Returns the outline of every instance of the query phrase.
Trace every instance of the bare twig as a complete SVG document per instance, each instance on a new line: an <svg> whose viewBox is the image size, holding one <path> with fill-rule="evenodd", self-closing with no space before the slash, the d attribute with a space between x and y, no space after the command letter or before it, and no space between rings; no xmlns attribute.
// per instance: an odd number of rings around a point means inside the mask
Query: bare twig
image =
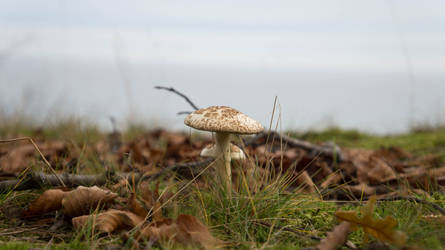
<svg viewBox="0 0 445 250"><path fill-rule="evenodd" d="M277 139L283 143L288 145L292 147L298 147L318 155L318 154L332 158L336 158L339 161L343 161L344 157L341 150L337 145L333 144L326 146L321 146L313 144L309 142L290 137L279 133L275 131L271 130L272 131L264 131L253 137L244 144L246 146L252 145L256 143L260 139L269 137L273 139Z"/></svg>
<svg viewBox="0 0 445 250"><path fill-rule="evenodd" d="M14 188L16 190L23 190L39 188L43 185L52 186L59 186L62 181L65 185L70 187L83 186L103 185L110 181L114 182L123 179L136 182L150 180L154 180L163 176L170 172L176 172L177 174L186 178L191 178L196 175L206 166L211 163L213 159L209 159L200 161L173 165L163 169L157 173L149 175L142 175L138 173L120 173L118 174L108 173L96 175L86 175L62 174L50 175L40 172L31 173L22 180L15 179L11 180L0 181L0 192L7 191Z"/></svg>
<svg viewBox="0 0 445 250"><path fill-rule="evenodd" d="M43 227L41 226L39 227L26 228L14 231L8 231L0 232L0 236L13 235L14 235L26 232L38 230L36 229L39 229Z"/></svg>
<svg viewBox="0 0 445 250"><path fill-rule="evenodd" d="M177 112L177 115L187 115L193 113L189 111L180 111L182 112Z"/></svg>
<svg viewBox="0 0 445 250"><path fill-rule="evenodd" d="M182 93L178 91L172 87L155 86L156 89L164 90L172 92L180 96L186 100L186 102L190 104L194 110L198 110L199 109L187 96ZM179 112L178 114L182 113L186 113L184 112Z"/></svg>
<svg viewBox="0 0 445 250"><path fill-rule="evenodd" d="M16 190L23 190L39 188L43 185L54 186L60 186L60 180L62 180L66 186L73 187L81 185L85 186L102 185L106 183L108 179L106 175L76 175L68 174L50 175L40 172L35 172L28 175L21 181L16 179L3 181L0 182L0 192L7 191L13 188Z"/></svg>
<svg viewBox="0 0 445 250"><path fill-rule="evenodd" d="M32 144L36 150L42 158L45 163L53 175L56 176L57 179L61 185L65 187L65 184L61 178L59 178L57 174L40 150L32 138L28 137L23 137L21 138L17 138L4 140L0 140L0 143L6 143L24 140L27 140L32 143Z"/></svg>

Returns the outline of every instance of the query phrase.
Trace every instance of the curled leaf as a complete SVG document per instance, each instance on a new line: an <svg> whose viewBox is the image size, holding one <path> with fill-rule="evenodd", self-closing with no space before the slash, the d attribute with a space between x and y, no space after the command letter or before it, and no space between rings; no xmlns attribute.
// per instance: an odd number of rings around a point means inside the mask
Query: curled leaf
<svg viewBox="0 0 445 250"><path fill-rule="evenodd" d="M58 210L62 208L62 201L65 196L68 192L64 191L60 189L50 189L48 190L47 190L43 193L35 200L31 203L27 210L23 212L24 217L25 216L34 216L44 214L53 211Z"/></svg>
<svg viewBox="0 0 445 250"><path fill-rule="evenodd" d="M110 233L119 229L128 228L133 228L144 220L142 218L131 212L112 209L107 211L96 215L85 215L76 217L72 219L72 223L74 228L78 229L87 225L89 220L92 220L92 225L94 229L101 232Z"/></svg>
<svg viewBox="0 0 445 250"><path fill-rule="evenodd" d="M63 210L65 215L72 217L88 214L99 206L99 204L105 204L110 202L119 195L100 188L96 186L91 187L87 187L79 186L78 188L66 194L62 200L62 204Z"/></svg>
<svg viewBox="0 0 445 250"><path fill-rule="evenodd" d="M164 197L160 197L159 192L159 181L152 192L148 184L143 184L139 185L139 190L140 196L138 197L134 192L131 196L129 200L129 206L130 210L139 216L143 217L147 217L147 215L152 216L154 221L163 219L161 207L161 203L164 199Z"/></svg>
<svg viewBox="0 0 445 250"><path fill-rule="evenodd" d="M186 245L198 246L207 249L214 249L217 245L221 243L218 239L214 238L210 233L207 227L203 224L194 216L182 214L175 220L165 218L150 225L142 229L140 236L148 238L153 241L170 241L172 240L178 243Z"/></svg>

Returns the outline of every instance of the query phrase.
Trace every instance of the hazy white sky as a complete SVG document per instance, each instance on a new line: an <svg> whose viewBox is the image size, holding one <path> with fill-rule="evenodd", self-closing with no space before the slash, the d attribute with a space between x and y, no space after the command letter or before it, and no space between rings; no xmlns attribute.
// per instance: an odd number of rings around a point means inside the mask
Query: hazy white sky
<svg viewBox="0 0 445 250"><path fill-rule="evenodd" d="M52 86L45 94L56 100L65 97L80 105L83 112L88 112L92 106L112 106L112 110L125 112L128 98L122 83L125 77L132 81L134 105L141 107L158 105L145 100L147 95L154 101L160 93L151 93L153 86L164 82L189 91L199 100L205 100L202 105L230 104L258 115L263 111L242 107L254 104L234 101L235 95L218 99L219 103L211 103L212 99L205 99L210 93L195 94L198 85L209 85L215 90L229 93L234 90L221 90L224 84L247 91L250 86L256 86L258 100L268 100L267 107L275 94L279 95L290 118L285 124L298 125L295 119L306 120L306 126L310 126L327 115L340 125L370 129L384 121L389 124L378 131L393 131L387 128L398 122L398 130L403 129L412 109L412 92L419 92L415 105L423 118L437 115L437 104L442 102L438 91L442 90L440 82L445 82L445 1L384 0L266 1L121 1L99 0L90 1L52 0L0 0L0 98L18 103L22 92L30 85ZM323 96L311 110L301 109L310 99L296 100L290 92L322 92L325 88L336 96ZM388 86L391 90L382 102L377 98L368 100L364 107L362 100L352 96L360 96L363 89L379 94ZM88 95L73 90L77 85L85 89L92 88ZM360 108L373 115L356 115ZM394 115L388 109L388 105L397 108ZM124 77L115 66L120 63ZM165 112L174 114L176 106ZM423 86L431 91L424 93ZM110 105L110 98L117 101ZM107 91L106 84L113 87ZM355 84L363 87L353 88Z"/></svg>
<svg viewBox="0 0 445 250"><path fill-rule="evenodd" d="M217 66L250 67L355 71L406 71L405 52L409 53L416 72L432 72L443 71L445 52L445 16L442 12L445 8L445 1L395 1L391 0L353 1L193 1L59 1L50 0L20 1L4 1L0 2L0 48L7 48L10 43L29 38L29 43L23 46L17 56L66 58L78 60L95 60L108 61L113 60L113 46L118 46L125 60L161 63L196 64Z"/></svg>

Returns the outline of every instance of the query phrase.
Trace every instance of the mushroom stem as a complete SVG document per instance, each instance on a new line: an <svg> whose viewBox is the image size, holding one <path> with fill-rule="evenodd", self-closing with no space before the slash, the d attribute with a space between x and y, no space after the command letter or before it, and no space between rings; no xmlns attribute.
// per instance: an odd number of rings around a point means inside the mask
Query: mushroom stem
<svg viewBox="0 0 445 250"><path fill-rule="evenodd" d="M232 189L231 170L231 166L230 143L230 135L232 134L225 132L216 132L216 143L217 149L222 155L222 163L224 164L218 164L217 169L218 167L218 173L224 183L230 198L231 196Z"/></svg>

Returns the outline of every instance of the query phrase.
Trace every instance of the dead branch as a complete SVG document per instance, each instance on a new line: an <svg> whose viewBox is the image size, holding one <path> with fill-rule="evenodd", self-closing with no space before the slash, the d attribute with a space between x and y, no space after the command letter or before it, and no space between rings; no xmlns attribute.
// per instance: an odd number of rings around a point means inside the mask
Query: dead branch
<svg viewBox="0 0 445 250"><path fill-rule="evenodd" d="M269 141L270 140L282 141L283 143L293 147L301 148L310 152L315 155L320 155L335 159L339 162L344 160L344 157L340 148L338 145L334 144L323 146L316 145L309 142L290 137L279 133L275 131L271 130L272 131L268 131L262 132L245 142L245 146L254 145L257 141L261 139L265 139L269 137Z"/></svg>
<svg viewBox="0 0 445 250"><path fill-rule="evenodd" d="M187 96L182 93L178 91L172 87L155 86L156 89L164 90L175 93L176 94L180 96L185 99L186 102L191 105L194 110L198 110L199 109ZM178 112L178 114L184 114L189 113L191 112Z"/></svg>
<svg viewBox="0 0 445 250"><path fill-rule="evenodd" d="M83 186L104 185L108 181L112 179L112 176L102 175L86 175L62 174L52 175L41 172L34 172L29 174L22 179L18 179L2 181L0 183L0 192L8 191L12 189L17 190L23 190L40 188L43 186L60 186L60 182L59 179L63 181L67 187ZM134 174L137 179L141 178L139 174ZM132 174L127 174L127 178L131 178Z"/></svg>
<svg viewBox="0 0 445 250"><path fill-rule="evenodd" d="M103 185L109 182L117 182L118 180L125 179L132 183L133 179L136 182L143 181L154 180L166 175L171 172L175 172L176 174L185 178L190 178L196 175L201 171L203 167L211 163L212 159L208 159L200 161L173 165L163 169L157 173L150 175L142 175L138 173L112 173L108 172L104 174L94 175L84 175L66 174L68 173L53 175L55 174L48 174L41 172L30 173L22 179L17 179L0 181L0 192L10 191L11 189L18 190L37 189L43 186L60 186L60 180L62 180L65 185L69 187Z"/></svg>

